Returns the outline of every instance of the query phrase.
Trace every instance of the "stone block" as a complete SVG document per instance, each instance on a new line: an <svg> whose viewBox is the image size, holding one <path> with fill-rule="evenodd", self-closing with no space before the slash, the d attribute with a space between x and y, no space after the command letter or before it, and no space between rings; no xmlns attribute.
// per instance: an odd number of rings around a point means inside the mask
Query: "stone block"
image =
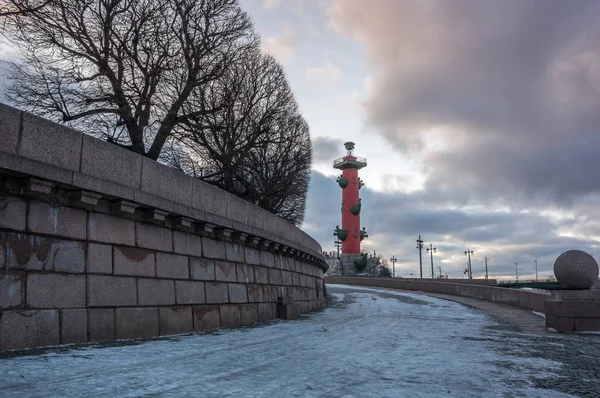
<svg viewBox="0 0 600 398"><path fill-rule="evenodd" d="M253 267L245 264L236 264L236 272L237 282L242 283L248 284L249 283L254 283L254 274Z"/></svg>
<svg viewBox="0 0 600 398"><path fill-rule="evenodd" d="M156 275L155 270L155 258L154 253L148 250L129 247L115 247L113 248L114 262L114 275L146 276L151 277Z"/></svg>
<svg viewBox="0 0 600 398"><path fill-rule="evenodd" d="M115 329L114 308L102 308L100 309L88 309L87 313L88 327L88 341L92 342L109 341L115 340Z"/></svg>
<svg viewBox="0 0 600 398"><path fill-rule="evenodd" d="M200 306L196 306L192 307L193 318L193 322L194 330L198 331L215 329L220 327L220 320L219 307L216 305L204 305Z"/></svg>
<svg viewBox="0 0 600 398"><path fill-rule="evenodd" d="M23 305L24 295L24 274L18 273L2 273L0 276L0 310L2 309L15 308Z"/></svg>
<svg viewBox="0 0 600 398"><path fill-rule="evenodd" d="M225 242L225 252L226 256L225 257L228 261L239 262L244 262L244 251L243 247L236 243L229 242Z"/></svg>
<svg viewBox="0 0 600 398"><path fill-rule="evenodd" d="M234 195L228 194L230 195L226 195L226 217L230 219L244 224L248 224L248 216L250 203L247 201Z"/></svg>
<svg viewBox="0 0 600 398"><path fill-rule="evenodd" d="M221 304L229 302L228 291L228 286L226 283L214 282L205 282L206 296L206 303L211 304Z"/></svg>
<svg viewBox="0 0 600 398"><path fill-rule="evenodd" d="M134 194L135 190L133 188L100 178L74 172L72 175L72 185L85 190L102 193L102 195L107 195L116 198L138 202Z"/></svg>
<svg viewBox="0 0 600 398"><path fill-rule="evenodd" d="M83 343L87 342L87 309L67 309L65 310L60 310L61 334L61 338L60 340L61 344L79 343Z"/></svg>
<svg viewBox="0 0 600 398"><path fill-rule="evenodd" d="M175 305L175 288L174 281L169 280L147 279L138 279L138 302L140 306L163 305Z"/></svg>
<svg viewBox="0 0 600 398"><path fill-rule="evenodd" d="M291 275L292 281L292 285L295 286L300 286L300 275L295 272L292 272Z"/></svg>
<svg viewBox="0 0 600 398"><path fill-rule="evenodd" d="M153 337L159 335L159 330L158 309L154 307L147 308L117 308L115 311L116 339L145 338Z"/></svg>
<svg viewBox="0 0 600 398"><path fill-rule="evenodd" d="M92 243L88 243L87 250L86 272L91 273L108 274L112 274L113 270L113 259L112 246L108 245Z"/></svg>
<svg viewBox="0 0 600 398"><path fill-rule="evenodd" d="M248 284L247 287L248 302L254 303L265 302L269 300L265 300L263 287L262 285Z"/></svg>
<svg viewBox="0 0 600 398"><path fill-rule="evenodd" d="M0 152L0 168L2 168L18 172L28 175L44 178L57 182L69 184L73 184L73 176L74 172L65 169L22 157Z"/></svg>
<svg viewBox="0 0 600 398"><path fill-rule="evenodd" d="M225 242L206 237L202 238L203 253L203 257L207 258L222 259L226 259L225 248Z"/></svg>
<svg viewBox="0 0 600 398"><path fill-rule="evenodd" d="M259 265L261 264L260 259L260 254L259 250L254 248L249 247L245 246L244 249L245 259L245 263L252 265Z"/></svg>
<svg viewBox="0 0 600 398"><path fill-rule="evenodd" d="M171 167L166 166L144 157L142 163L141 186L142 191L188 206L192 206L192 178L180 171Z"/></svg>
<svg viewBox="0 0 600 398"><path fill-rule="evenodd" d="M600 317L596 317L594 318L574 318L574 331L596 331L596 332L600 331Z"/></svg>
<svg viewBox="0 0 600 398"><path fill-rule="evenodd" d="M218 307L220 312L221 327L233 327L242 325L240 306L238 305L222 305Z"/></svg>
<svg viewBox="0 0 600 398"><path fill-rule="evenodd" d="M30 235L19 233L9 233L7 236L7 264L9 269L41 270L66 272L73 273L83 273L85 269L84 242L59 240L35 235Z"/></svg>
<svg viewBox="0 0 600 398"><path fill-rule="evenodd" d="M269 282L268 273L268 269L263 267L254 267L254 279L255 283L262 284L268 284Z"/></svg>
<svg viewBox="0 0 600 398"><path fill-rule="evenodd" d="M194 330L193 326L192 311L191 307L159 307L159 335L170 335L188 333L192 332Z"/></svg>
<svg viewBox="0 0 600 398"><path fill-rule="evenodd" d="M259 321L266 321L271 320L276 318L276 316L274 310L274 304L270 303L260 303L256 306L258 306L258 311Z"/></svg>
<svg viewBox="0 0 600 398"><path fill-rule="evenodd" d="M136 225L136 242L137 246L154 250L169 252L173 252L173 241L171 229L165 228L151 224L141 223L137 222Z"/></svg>
<svg viewBox="0 0 600 398"><path fill-rule="evenodd" d="M226 202L223 200L224 196L229 194L218 188L198 179L191 180L192 192L192 207L196 208L200 210L218 215L226 218Z"/></svg>
<svg viewBox="0 0 600 398"><path fill-rule="evenodd" d="M139 188L142 162L142 157L138 154L102 140L84 134L82 149L81 168L81 173L91 176L100 178L133 188Z"/></svg>
<svg viewBox="0 0 600 398"><path fill-rule="evenodd" d="M27 232L54 235L82 240L86 240L86 224L87 216L86 211L78 209L62 206L53 206L46 203L35 201L30 201L27 213Z"/></svg>
<svg viewBox="0 0 600 398"><path fill-rule="evenodd" d="M202 256L202 246L203 244L202 239L200 236L179 231L173 231L173 235L174 249L175 253L180 254L193 256L200 257Z"/></svg>
<svg viewBox="0 0 600 398"><path fill-rule="evenodd" d="M552 300L583 300L587 301L590 300L594 300L600 302L600 290L551 290L551 296Z"/></svg>
<svg viewBox="0 0 600 398"><path fill-rule="evenodd" d="M205 291L205 287L204 282L188 281L176 281L175 284L176 296L176 300L177 304L203 304L206 302Z"/></svg>
<svg viewBox="0 0 600 398"><path fill-rule="evenodd" d="M227 262L221 261L215 261L215 276L217 281L237 282L236 269L235 264Z"/></svg>
<svg viewBox="0 0 600 398"><path fill-rule="evenodd" d="M7 234L4 232L0 231L0 270L5 269L5 268L7 264Z"/></svg>
<svg viewBox="0 0 600 398"><path fill-rule="evenodd" d="M133 306L137 305L137 297L136 282L135 278L116 277L108 276L87 275L87 302L89 307L106 307Z"/></svg>
<svg viewBox="0 0 600 398"><path fill-rule="evenodd" d="M249 205L247 211L248 209L248 224L255 228L263 230L265 229L265 222L266 224L265 218L268 213L267 211L263 209L256 205Z"/></svg>
<svg viewBox="0 0 600 398"><path fill-rule="evenodd" d="M281 282L282 285L291 286L292 284L292 273L288 271L282 271L281 274L282 279Z"/></svg>
<svg viewBox="0 0 600 398"><path fill-rule="evenodd" d="M190 263L191 279L198 280L208 281L215 280L216 277L215 272L215 264L214 260L205 259L199 258L190 258Z"/></svg>
<svg viewBox="0 0 600 398"><path fill-rule="evenodd" d="M135 202L151 207L166 211L166 212L171 213L174 211L174 202L167 199L138 190L133 191L134 200Z"/></svg>
<svg viewBox="0 0 600 398"><path fill-rule="evenodd" d="M273 302L277 300L277 296L275 296L272 300L271 297L271 293L272 291L271 286L267 285L259 285L262 287L263 295L263 300L266 302Z"/></svg>
<svg viewBox="0 0 600 398"><path fill-rule="evenodd" d="M21 125L21 118L22 112L15 108L0 103L0 136L3 138L0 141L0 151L9 153L15 155L17 152L17 146L19 137L19 133Z"/></svg>
<svg viewBox="0 0 600 398"><path fill-rule="evenodd" d="M42 118L28 113L23 113L21 140L18 155L44 163L72 171L79 171L83 134L77 131Z"/></svg>
<svg viewBox="0 0 600 398"><path fill-rule="evenodd" d="M86 281L84 275L39 274L29 274L27 278L27 305L31 308L39 309L54 308L84 308L86 305Z"/></svg>
<svg viewBox="0 0 600 398"><path fill-rule="evenodd" d="M274 285L281 285L282 283L282 274L281 270L277 269L270 269L268 270L269 280L269 284Z"/></svg>
<svg viewBox="0 0 600 398"><path fill-rule="evenodd" d="M156 253L156 269L157 277L161 278L178 279L189 279L190 275L188 261L188 257L184 256L164 253Z"/></svg>
<svg viewBox="0 0 600 398"><path fill-rule="evenodd" d="M278 314L278 318L286 320L296 320L301 312L306 312L306 309L303 310L298 303L289 303L287 304L278 304L277 307Z"/></svg>
<svg viewBox="0 0 600 398"><path fill-rule="evenodd" d="M90 213L88 219L88 240L106 243L111 243L130 246L135 246L135 226L134 221L122 218L99 213Z"/></svg>
<svg viewBox="0 0 600 398"><path fill-rule="evenodd" d="M243 325L249 325L255 323L259 321L258 310L257 304L245 304L240 306L241 314L241 320Z"/></svg>
<svg viewBox="0 0 600 398"><path fill-rule="evenodd" d="M245 284L233 284L228 284L229 292L229 299L231 303L248 303L248 298L247 289Z"/></svg>
<svg viewBox="0 0 600 398"><path fill-rule="evenodd" d="M0 228L10 229L24 232L26 224L27 202L17 197L4 194L0 194Z"/></svg>
<svg viewBox="0 0 600 398"><path fill-rule="evenodd" d="M275 266L274 257L273 253L268 252L261 249L260 254L260 264L266 267L272 268Z"/></svg>
<svg viewBox="0 0 600 398"><path fill-rule="evenodd" d="M0 351L23 348L57 345L60 343L59 328L59 315L58 310L41 310L37 311L3 311L0 320Z"/></svg>

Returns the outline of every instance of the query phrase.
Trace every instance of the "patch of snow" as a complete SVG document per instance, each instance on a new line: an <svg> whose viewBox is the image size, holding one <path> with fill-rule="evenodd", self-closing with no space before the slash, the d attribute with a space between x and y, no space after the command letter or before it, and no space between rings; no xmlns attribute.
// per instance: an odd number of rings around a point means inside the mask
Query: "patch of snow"
<svg viewBox="0 0 600 398"><path fill-rule="evenodd" d="M550 327L548 328L547 329L547 330L554 333L558 333L559 332L555 329Z"/></svg>
<svg viewBox="0 0 600 398"><path fill-rule="evenodd" d="M533 314L534 314L538 316L543 317L545 320L545 314L541 312L533 311L532 310Z"/></svg>

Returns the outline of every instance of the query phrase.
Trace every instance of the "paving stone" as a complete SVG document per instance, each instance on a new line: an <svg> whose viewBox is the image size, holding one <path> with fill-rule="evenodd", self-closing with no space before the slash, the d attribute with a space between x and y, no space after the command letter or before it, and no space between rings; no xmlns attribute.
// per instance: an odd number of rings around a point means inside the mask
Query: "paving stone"
<svg viewBox="0 0 600 398"><path fill-rule="evenodd" d="M84 243L76 241L57 240L57 239L19 233L9 233L7 236L7 264L9 269L40 270L55 271L73 273L83 273L85 269Z"/></svg>
<svg viewBox="0 0 600 398"><path fill-rule="evenodd" d="M147 276L155 276L155 260L154 253L149 250L129 247L119 247L115 246L113 250L114 260L114 275Z"/></svg>
<svg viewBox="0 0 600 398"><path fill-rule="evenodd" d="M180 279L189 279L190 276L188 260L187 256L176 255L165 253L156 253L156 267L157 277L161 278Z"/></svg>
<svg viewBox="0 0 600 398"><path fill-rule="evenodd" d="M231 283L228 284L229 294L229 301L232 303L248 303L248 298L247 289L245 284L235 284Z"/></svg>
<svg viewBox="0 0 600 398"><path fill-rule="evenodd" d="M203 253L203 257L207 258L220 259L226 259L225 246L225 242L206 237L202 238Z"/></svg>
<svg viewBox="0 0 600 398"><path fill-rule="evenodd" d="M23 305L24 295L24 280L25 278L24 273L4 273L0 275L0 309L4 309L20 307Z"/></svg>
<svg viewBox="0 0 600 398"><path fill-rule="evenodd" d="M238 305L220 305L219 308L220 313L221 327L231 327L243 325L242 324L240 306Z"/></svg>
<svg viewBox="0 0 600 398"><path fill-rule="evenodd" d="M193 331L193 324L192 311L191 307L159 307L159 335L171 335L189 333Z"/></svg>
<svg viewBox="0 0 600 398"><path fill-rule="evenodd" d="M206 303L211 304L220 304L229 302L228 291L228 287L227 283L213 282L205 282L206 296Z"/></svg>
<svg viewBox="0 0 600 398"><path fill-rule="evenodd" d="M119 339L144 338L154 337L159 335L159 331L158 308L154 307L149 307L147 308L118 308L115 310L116 338Z"/></svg>
<svg viewBox="0 0 600 398"><path fill-rule="evenodd" d="M98 213L90 213L88 219L88 240L106 243L111 243L130 246L135 246L135 226L134 221L109 215Z"/></svg>
<svg viewBox="0 0 600 398"><path fill-rule="evenodd" d="M148 279L138 279L138 299L139 305L145 306L154 305L175 305L175 292L174 281L170 280Z"/></svg>
<svg viewBox="0 0 600 398"><path fill-rule="evenodd" d="M236 272L236 268L235 264L227 262L219 261L215 261L215 272L216 280L219 281L236 282L237 280Z"/></svg>
<svg viewBox="0 0 600 398"><path fill-rule="evenodd" d="M87 342L87 309L65 309L60 311L61 323L61 344L79 343L83 343Z"/></svg>
<svg viewBox="0 0 600 398"><path fill-rule="evenodd" d="M206 302L205 291L205 287L204 282L188 281L176 281L175 284L176 296L176 300L177 304L203 304Z"/></svg>
<svg viewBox="0 0 600 398"><path fill-rule="evenodd" d="M59 314L58 310L31 310L27 311L3 311L0 320L0 351L23 348L57 345L60 343L59 329Z"/></svg>
<svg viewBox="0 0 600 398"><path fill-rule="evenodd" d="M36 233L52 235L83 240L86 240L86 229L87 215L86 211L78 209L62 206L52 206L47 203L35 201L30 201L27 213L27 230L32 233Z"/></svg>
<svg viewBox="0 0 600 398"><path fill-rule="evenodd" d="M88 341L92 342L109 341L115 340L115 327L114 308L102 308L100 309L88 309Z"/></svg>
<svg viewBox="0 0 600 398"><path fill-rule="evenodd" d="M12 196L0 193L0 228L5 228L20 231L24 231L26 226L27 202L25 200Z"/></svg>
<svg viewBox="0 0 600 398"><path fill-rule="evenodd" d="M87 250L87 255L86 270L88 273L109 274L113 274L113 259L112 246L108 245L92 243L88 243Z"/></svg>
<svg viewBox="0 0 600 398"><path fill-rule="evenodd" d="M191 279L198 280L208 281L215 280L215 264L214 260L198 258L190 258Z"/></svg>
<svg viewBox="0 0 600 398"><path fill-rule="evenodd" d="M173 237L174 249L175 253L180 254L199 257L202 257L202 246L203 244L202 237L197 235L187 233L180 231L173 231Z"/></svg>
<svg viewBox="0 0 600 398"><path fill-rule="evenodd" d="M193 317L194 331L210 330L215 329L220 327L220 321L219 306L215 305L203 305L192 307Z"/></svg>
<svg viewBox="0 0 600 398"><path fill-rule="evenodd" d="M137 246L154 250L169 252L173 252L173 238L171 229L145 223L138 223L136 225L136 240Z"/></svg>
<svg viewBox="0 0 600 398"><path fill-rule="evenodd" d="M56 308L84 308L86 305L86 282L85 275L40 274L29 274L27 278L27 303L28 307L37 309Z"/></svg>
<svg viewBox="0 0 600 398"><path fill-rule="evenodd" d="M93 275L87 275L87 301L89 307L106 307L133 306L137 305L136 281L135 278L120 277Z"/></svg>

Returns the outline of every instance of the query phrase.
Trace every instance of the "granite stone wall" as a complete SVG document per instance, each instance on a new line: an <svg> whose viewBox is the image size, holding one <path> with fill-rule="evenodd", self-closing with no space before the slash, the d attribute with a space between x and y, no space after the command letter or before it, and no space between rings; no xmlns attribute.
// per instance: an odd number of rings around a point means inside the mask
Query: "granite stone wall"
<svg viewBox="0 0 600 398"><path fill-rule="evenodd" d="M262 209L214 187L124 149L34 116L0 104L0 351L19 348L158 336L250 324L278 317L278 302L290 303L300 312L307 312L324 305L323 273L326 268L319 244L296 227Z"/></svg>

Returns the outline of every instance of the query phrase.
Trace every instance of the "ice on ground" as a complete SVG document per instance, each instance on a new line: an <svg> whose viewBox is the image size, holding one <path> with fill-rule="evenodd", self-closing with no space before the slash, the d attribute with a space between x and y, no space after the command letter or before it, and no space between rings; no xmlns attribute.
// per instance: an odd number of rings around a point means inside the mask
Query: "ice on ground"
<svg viewBox="0 0 600 398"><path fill-rule="evenodd" d="M539 387L545 382L556 379L562 362L529 355L525 351L530 343L512 329L495 322L484 313L456 303L417 294L374 289L327 285L332 298L328 308L295 321L277 322L264 326L225 330L210 334L196 334L143 342L139 345L100 347L87 346L81 349L0 360L0 395L15 397L136 397L140 396L195 397L494 397L510 396L537 397L565 397L569 395Z"/></svg>
<svg viewBox="0 0 600 398"><path fill-rule="evenodd" d="M541 312L533 311L532 310L533 314L534 314L538 316L543 317L545 320L545 314Z"/></svg>

